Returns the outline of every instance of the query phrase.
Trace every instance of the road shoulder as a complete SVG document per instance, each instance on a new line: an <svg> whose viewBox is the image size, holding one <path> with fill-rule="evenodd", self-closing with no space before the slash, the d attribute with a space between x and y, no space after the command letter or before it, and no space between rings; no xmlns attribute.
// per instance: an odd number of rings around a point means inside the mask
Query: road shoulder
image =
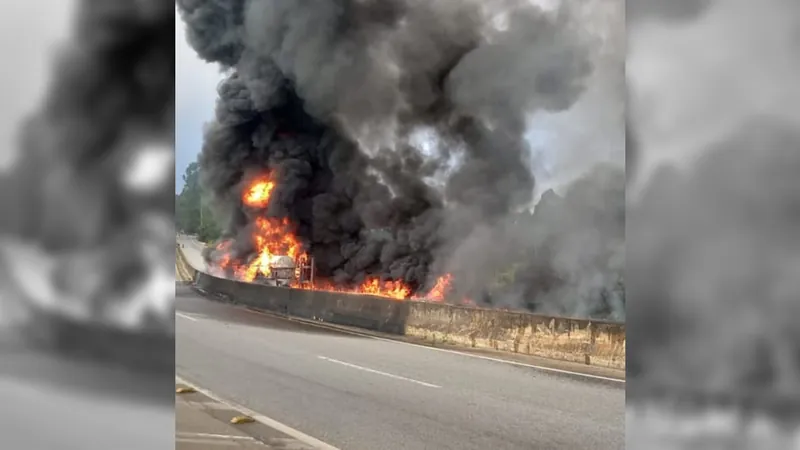
<svg viewBox="0 0 800 450"><path fill-rule="evenodd" d="M183 380L176 380L176 394L175 407L176 427L175 446L176 450L201 450L217 448L229 448L249 450L270 450L275 449L312 450L317 448L255 419L247 412L228 404L216 400ZM232 424L233 419L242 417L250 419L238 424Z"/></svg>
<svg viewBox="0 0 800 450"><path fill-rule="evenodd" d="M318 327L349 334L357 335L445 351L499 362L531 367L566 375L580 376L604 380L617 384L624 385L626 377L623 370L593 365L588 365L567 361L552 359L519 353L514 353L497 350L474 348L440 342L434 343L417 337L384 333L365 329L300 318L277 313L239 304L226 302L254 313L301 323L314 327ZM219 301L211 294L192 285L193 290L205 298L214 301Z"/></svg>

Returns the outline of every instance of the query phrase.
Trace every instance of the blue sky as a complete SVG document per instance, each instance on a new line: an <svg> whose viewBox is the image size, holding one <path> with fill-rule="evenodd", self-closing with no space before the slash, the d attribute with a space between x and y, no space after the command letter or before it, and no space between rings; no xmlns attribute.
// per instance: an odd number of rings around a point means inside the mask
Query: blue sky
<svg viewBox="0 0 800 450"><path fill-rule="evenodd" d="M203 125L213 118L216 95L216 87L222 77L218 66L204 62L198 58L195 52L186 41L184 24L176 14L176 135L176 158L175 162L176 178L176 193L180 192L183 186L182 176L188 164L195 160L197 155L200 151L203 137L202 133Z"/></svg>

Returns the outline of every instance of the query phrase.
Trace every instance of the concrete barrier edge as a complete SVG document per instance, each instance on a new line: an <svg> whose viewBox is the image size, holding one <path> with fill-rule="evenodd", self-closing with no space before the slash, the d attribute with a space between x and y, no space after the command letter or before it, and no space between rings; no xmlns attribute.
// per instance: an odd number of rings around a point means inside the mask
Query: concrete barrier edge
<svg viewBox="0 0 800 450"><path fill-rule="evenodd" d="M624 370L626 350L625 325L621 323L574 319L492 309L457 306L439 303L412 301L400 301L374 296L288 289L246 283L215 277L192 268L179 245L175 251L178 264L187 267L196 285L209 293L223 295L233 301L247 306L306 319L319 320L334 324L399 335L411 336L434 344L443 343L478 349L488 349Z"/></svg>

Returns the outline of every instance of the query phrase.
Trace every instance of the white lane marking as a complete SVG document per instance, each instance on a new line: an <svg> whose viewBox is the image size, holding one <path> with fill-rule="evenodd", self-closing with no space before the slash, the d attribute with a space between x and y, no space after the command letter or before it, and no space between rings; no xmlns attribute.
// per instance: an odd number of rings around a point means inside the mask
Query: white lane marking
<svg viewBox="0 0 800 450"><path fill-rule="evenodd" d="M365 371L371 373L381 375L395 379L401 380L417 384L428 387L435 388L441 388L442 386L437 385L413 379L380 371L349 363L326 357L322 356L318 356L318 358L323 360L359 370Z"/></svg>
<svg viewBox="0 0 800 450"><path fill-rule="evenodd" d="M201 449L202 448L221 447L230 447L241 448L240 443L241 442L229 440L208 439L198 438L188 438L176 436L175 441L177 442L191 444L202 445Z"/></svg>
<svg viewBox="0 0 800 450"><path fill-rule="evenodd" d="M196 322L198 321L198 319L183 313L177 312L176 311L176 316Z"/></svg>
<svg viewBox="0 0 800 450"><path fill-rule="evenodd" d="M177 375L174 377L178 383L183 384L190 387L212 399L244 414L263 424L279 431L317 450L341 450L336 447L321 441L300 431L290 427L266 416L258 413L243 406L221 398L215 394L196 385Z"/></svg>
<svg viewBox="0 0 800 450"><path fill-rule="evenodd" d="M544 371L600 380L625 384L627 380L617 378L607 377L542 366L504 359L475 354L467 353L455 350L441 348L407 342L395 339L381 337L319 322L269 313L262 311L258 311L248 308L241 308L256 314L262 314L266 316L298 322L317 327L329 329L343 333L372 339L397 344L407 345L434 351L438 351L453 354L523 367Z"/></svg>
<svg viewBox="0 0 800 450"><path fill-rule="evenodd" d="M191 432L177 431L175 436L186 438L200 438L213 439L236 440L251 441L255 441L256 439L250 436L233 435L219 434L207 433Z"/></svg>

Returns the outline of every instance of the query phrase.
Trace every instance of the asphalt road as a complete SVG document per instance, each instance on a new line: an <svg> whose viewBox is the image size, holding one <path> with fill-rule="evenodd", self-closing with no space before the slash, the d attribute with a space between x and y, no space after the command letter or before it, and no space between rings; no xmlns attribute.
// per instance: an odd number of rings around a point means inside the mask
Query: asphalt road
<svg viewBox="0 0 800 450"><path fill-rule="evenodd" d="M203 244L200 243L192 239L186 238L180 238L176 241L183 246L183 253L191 266L197 269L205 269L206 265L202 255Z"/></svg>
<svg viewBox="0 0 800 450"><path fill-rule="evenodd" d="M38 331L40 338L48 335L54 322L28 317L9 277L9 271L0 269L0 296L0 410L0 448L41 450L57 448L66 450L147 449L174 449L174 377L171 373L172 352L162 350L168 338L156 342L156 346L144 345L138 340L124 339L81 327L65 329L68 333L50 335L54 340L39 339L40 344L64 344L59 352L56 345L34 345L20 327L32 318L29 329ZM142 361L152 361L152 355L159 356L160 370L143 370Z"/></svg>
<svg viewBox="0 0 800 450"><path fill-rule="evenodd" d="M16 333L5 325L0 330L0 438L0 448L41 450L58 448L66 450L149 449L157 450L174 448L174 409L169 400L173 397L174 381L162 374L150 376L110 364L105 364L76 356L42 352L31 347Z"/></svg>
<svg viewBox="0 0 800 450"><path fill-rule="evenodd" d="M625 385L599 383L407 344L350 335L266 315L200 297L187 287L179 287L177 295L176 374L221 396L339 448L356 450L435 449L622 449L625 443Z"/></svg>

